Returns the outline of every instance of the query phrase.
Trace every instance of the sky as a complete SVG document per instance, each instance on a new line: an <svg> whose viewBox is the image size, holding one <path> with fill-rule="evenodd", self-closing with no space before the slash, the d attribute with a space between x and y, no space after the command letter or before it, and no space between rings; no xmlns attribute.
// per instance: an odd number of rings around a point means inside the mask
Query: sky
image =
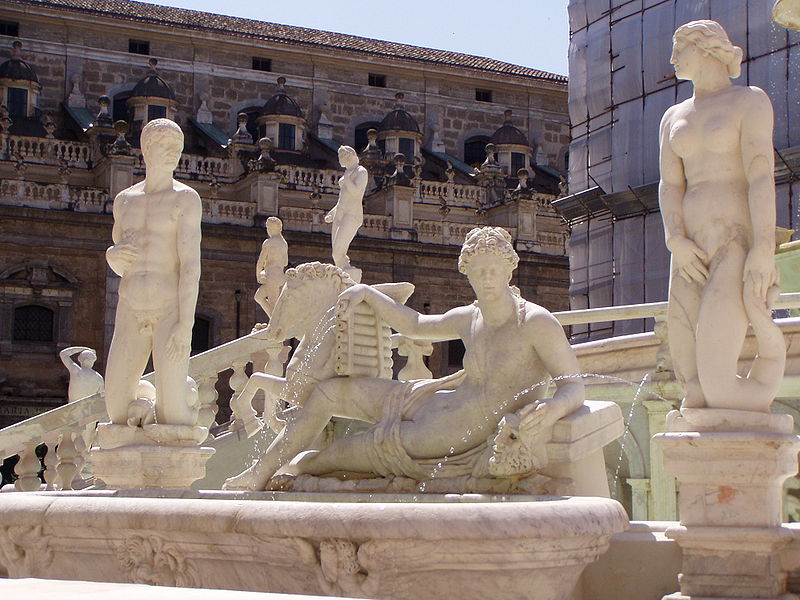
<svg viewBox="0 0 800 600"><path fill-rule="evenodd" d="M450 3L443 0L403 0L399 1L373 0L283 0L268 2L249 0L160 0L151 3L324 30L483 56L559 74L567 74L567 51L568 41L567 0L456 0Z"/></svg>

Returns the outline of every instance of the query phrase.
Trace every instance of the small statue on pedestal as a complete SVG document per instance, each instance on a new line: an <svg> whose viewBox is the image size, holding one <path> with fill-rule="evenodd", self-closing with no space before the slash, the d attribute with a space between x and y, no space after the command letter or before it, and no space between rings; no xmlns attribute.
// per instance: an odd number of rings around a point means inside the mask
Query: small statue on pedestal
<svg viewBox="0 0 800 600"><path fill-rule="evenodd" d="M254 299L269 317L270 316L286 278L284 271L288 264L288 245L282 234L282 221L277 217L272 216L266 220L266 230L269 237L263 242L256 267L256 278L260 285L255 294Z"/></svg>

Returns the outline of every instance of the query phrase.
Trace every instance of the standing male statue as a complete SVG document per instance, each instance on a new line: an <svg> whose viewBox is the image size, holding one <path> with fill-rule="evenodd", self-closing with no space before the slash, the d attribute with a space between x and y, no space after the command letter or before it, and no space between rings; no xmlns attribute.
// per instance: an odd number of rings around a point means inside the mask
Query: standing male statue
<svg viewBox="0 0 800 600"><path fill-rule="evenodd" d="M113 245L106 251L107 263L121 278L114 330L106 371L106 402L108 414L113 424L127 424L129 404L136 399L137 386L152 352L155 371L156 419L159 424L195 425L197 408L190 406L187 397L188 361L200 273L201 200L193 189L172 179L183 149L184 137L179 125L167 119L155 119L146 125L141 134L141 147L146 167L146 179L119 193L114 202Z"/></svg>
<svg viewBox="0 0 800 600"><path fill-rule="evenodd" d="M345 168L345 173L338 181L340 188L340 192L337 204L326 215L324 219L326 223L332 223L332 255L335 265L349 273L354 270L351 266L349 258L347 254L349 246L363 222L363 208L362 203L368 180L368 172L363 166L359 165L358 156L355 150L348 146L341 146L338 151L340 165Z"/></svg>
<svg viewBox="0 0 800 600"><path fill-rule="evenodd" d="M254 299L270 318L281 289L286 280L284 270L288 264L288 245L282 234L282 221L277 217L272 216L266 220L266 230L269 237L263 243L256 267L256 274L257 280L260 285L255 294Z"/></svg>

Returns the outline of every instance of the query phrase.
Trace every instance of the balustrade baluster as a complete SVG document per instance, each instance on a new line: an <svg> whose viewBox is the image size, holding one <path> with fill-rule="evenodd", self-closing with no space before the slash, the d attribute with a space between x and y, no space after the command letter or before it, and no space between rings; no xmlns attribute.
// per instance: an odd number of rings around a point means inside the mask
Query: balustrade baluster
<svg viewBox="0 0 800 600"><path fill-rule="evenodd" d="M20 458L15 469L18 477L15 483L15 488L19 491L34 491L40 489L41 480L38 475L41 467L41 463L35 452L38 443L34 442L25 445L20 453Z"/></svg>
<svg viewBox="0 0 800 600"><path fill-rule="evenodd" d="M56 474L55 483L57 489L65 490L69 490L73 489L73 481L80 470L77 461L79 453L73 440L73 433L67 429L61 436L57 449L54 453L58 459L58 463L55 469Z"/></svg>
<svg viewBox="0 0 800 600"><path fill-rule="evenodd" d="M58 444L59 432L53 432L43 439L47 447L47 451L43 461L44 467L43 477L47 490L54 490L56 477L57 473L56 468L58 461L56 454L56 445Z"/></svg>
<svg viewBox="0 0 800 600"><path fill-rule="evenodd" d="M218 394L215 385L218 378L217 372L198 377L200 409L199 410L197 424L201 426L210 428L214 424L218 408L217 404Z"/></svg>
<svg viewBox="0 0 800 600"><path fill-rule="evenodd" d="M241 399L240 395L248 379L245 369L249 361L249 357L235 360L230 364L234 372L229 381L229 385L234 392L231 402L231 407L235 420L235 427L243 427L249 436L256 432L261 426L256 417L256 412L253 408L250 399Z"/></svg>

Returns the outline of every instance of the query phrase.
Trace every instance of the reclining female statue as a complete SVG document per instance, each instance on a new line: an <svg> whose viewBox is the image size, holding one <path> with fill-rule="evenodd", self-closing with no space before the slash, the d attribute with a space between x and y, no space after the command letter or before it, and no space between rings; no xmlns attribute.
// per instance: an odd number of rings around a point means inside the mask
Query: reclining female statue
<svg viewBox="0 0 800 600"><path fill-rule="evenodd" d="M262 457L243 473L226 481L226 489L265 489L276 472L309 447L334 415L376 424L365 432L344 437L318 452L306 452L287 469L293 474L321 475L337 471L403 476L419 480L432 476L428 464L486 446L504 415L523 410L528 431L533 424L547 436L554 423L584 404L584 385L578 376L579 365L559 322L544 308L525 300L508 284L519 260L507 231L500 228L484 227L470 230L460 253L459 270L467 276L477 298L474 303L453 309L441 315L423 315L366 285L358 284L345 289L339 297L341 312L350 310L365 301L380 319L402 334L414 339L437 341L462 339L466 349L462 372L440 379L404 382L362 377L338 377L321 381L301 406L288 412L286 424ZM558 388L551 400L544 397L552 378Z"/></svg>

